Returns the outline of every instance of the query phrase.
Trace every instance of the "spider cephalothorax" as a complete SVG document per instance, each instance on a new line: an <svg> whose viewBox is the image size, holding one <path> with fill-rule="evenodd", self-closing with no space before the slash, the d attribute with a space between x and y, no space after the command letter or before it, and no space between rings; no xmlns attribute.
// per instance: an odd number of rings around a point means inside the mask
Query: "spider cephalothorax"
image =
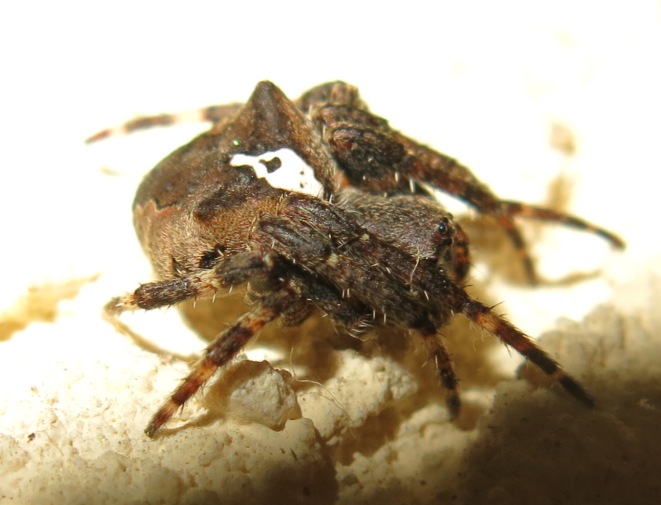
<svg viewBox="0 0 661 505"><path fill-rule="evenodd" d="M210 297L227 292L234 286L249 283L250 309L208 346L202 359L151 420L145 432L151 436L222 366L235 356L260 328L278 318L288 325L298 325L314 311L322 310L344 331L356 335L373 326L391 325L416 332L423 338L446 389L449 412L455 417L461 408L451 358L439 337L439 331L455 313L461 313L533 362L582 402L591 406L591 396L530 338L467 293L462 284L469 266L468 241L462 229L431 195L437 188L464 200L482 213L493 215L517 247L531 282L535 280L533 266L513 217L522 216L564 223L599 234L618 247L624 247L619 237L579 219L542 208L500 200L463 165L391 129L386 121L369 112L354 87L339 81L318 86L292 102L272 82L260 82L247 103L211 107L200 111L200 118L214 122L211 129L170 155L148 174L138 190L134 203L134 225L159 279L110 301L105 310L114 318L126 310L159 308L197 297ZM166 115L136 120L116 130L105 130L89 140L154 125L175 123L179 117ZM305 163L282 163L294 152Z"/></svg>

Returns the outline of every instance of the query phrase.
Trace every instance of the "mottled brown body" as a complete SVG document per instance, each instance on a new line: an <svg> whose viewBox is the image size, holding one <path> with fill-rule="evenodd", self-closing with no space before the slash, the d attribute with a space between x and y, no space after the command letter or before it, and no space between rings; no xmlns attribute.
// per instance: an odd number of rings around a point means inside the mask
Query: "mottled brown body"
<svg viewBox="0 0 661 505"><path fill-rule="evenodd" d="M513 219L520 216L556 221L599 234L620 248L624 244L619 238L580 219L520 203L501 201L463 165L392 130L386 121L369 112L353 86L338 82L318 86L293 103L270 82L261 82L245 106L236 104L205 109L199 116L214 123L213 128L171 154L146 176L134 200L134 225L159 280L143 285L134 292L111 300L105 309L114 318L126 310L149 309L172 305L191 298L217 296L237 285L249 283L250 310L210 344L199 363L152 419L146 431L151 437L222 366L238 353L258 330L278 317L286 325L298 325L317 309L325 313L344 331L356 335L373 326L391 325L417 332L423 340L448 392L447 403L452 417L459 414L458 383L449 354L438 333L453 315L459 312L531 360L587 406L593 404L590 395L527 336L468 294L463 287L470 260L467 235L431 195L434 188L449 192L497 219L516 245L532 282L535 278L531 261ZM121 131L175 122L177 116L167 115L131 121ZM282 149L290 149L306 162L306 167L287 172L280 158ZM238 164L238 157L257 156L257 165ZM97 140L117 132L108 129L89 140Z"/></svg>

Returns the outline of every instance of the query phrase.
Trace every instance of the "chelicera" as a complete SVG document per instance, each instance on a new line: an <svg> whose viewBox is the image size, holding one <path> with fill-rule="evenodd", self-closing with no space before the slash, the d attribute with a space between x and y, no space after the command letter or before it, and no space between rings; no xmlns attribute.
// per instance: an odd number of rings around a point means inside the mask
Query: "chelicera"
<svg viewBox="0 0 661 505"><path fill-rule="evenodd" d="M465 167L458 162L393 130L386 121L370 112L353 86L339 81L315 87L294 102L288 99L272 82L260 82L246 103L215 106L199 111L198 118L212 122L212 128L168 156L147 175L138 190L133 204L135 229L158 279L110 301L104 310L115 319L124 311L171 306L192 298L215 297L245 283L250 304L245 314L215 338L193 369L149 422L145 432L152 437L218 370L232 359L262 327L279 318L285 325L298 325L317 310L327 314L339 329L353 335L387 325L409 330L420 335L445 387L449 412L455 418L461 409L457 378L448 352L438 332L458 312L511 347L562 385L571 395L590 407L594 401L587 391L529 337L464 290L464 283L470 263L468 240L463 230L433 197L435 189L454 195L482 213L493 216L514 244L532 284L536 281L533 264L514 220L518 216L562 223L600 235L619 249L625 246L620 238L581 219L539 207L499 199ZM164 115L134 120L121 127L100 132L88 141L151 126L175 123L183 116Z"/></svg>

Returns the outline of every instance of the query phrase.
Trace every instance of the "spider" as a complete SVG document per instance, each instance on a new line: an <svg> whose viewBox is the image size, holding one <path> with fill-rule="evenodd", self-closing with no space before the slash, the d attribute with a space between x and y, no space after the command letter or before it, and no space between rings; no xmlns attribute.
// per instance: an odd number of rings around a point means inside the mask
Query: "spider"
<svg viewBox="0 0 661 505"><path fill-rule="evenodd" d="M234 286L247 285L248 311L212 341L197 364L151 419L145 431L150 438L263 327L278 318L285 326L299 325L317 310L329 316L339 330L358 336L373 327L394 326L419 334L446 390L446 402L451 418L457 418L461 407L457 379L449 352L440 338L440 329L458 312L530 360L585 405L594 405L589 393L528 336L465 291L464 284L470 262L468 239L458 223L432 196L436 188L461 199L482 213L494 216L514 244L532 284L536 281L533 264L514 219L518 216L558 222L600 235L619 249L625 246L620 238L581 219L539 207L499 199L465 167L458 162L393 130L386 121L370 112L354 86L341 82L321 84L292 102L270 81L259 82L247 103L214 106L198 111L196 118L212 122L212 128L166 157L142 181L133 204L135 229L158 279L112 300L105 307L106 314L115 320L125 311L156 309L199 297L212 297L229 292ZM191 115L165 115L135 119L118 128L105 130L89 138L88 142L148 127L175 123ZM303 162L283 163L294 152Z"/></svg>

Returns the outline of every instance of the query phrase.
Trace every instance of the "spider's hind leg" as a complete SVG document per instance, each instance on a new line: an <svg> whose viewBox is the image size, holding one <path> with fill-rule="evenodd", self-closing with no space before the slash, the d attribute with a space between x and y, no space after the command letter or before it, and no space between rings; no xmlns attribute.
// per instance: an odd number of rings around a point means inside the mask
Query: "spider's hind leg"
<svg viewBox="0 0 661 505"><path fill-rule="evenodd" d="M592 233L601 237L615 247L622 250L625 246L625 242L618 236L583 219L549 209L518 202L504 200L500 202L501 213L510 216L516 216L550 222L555 222L581 230Z"/></svg>
<svg viewBox="0 0 661 505"><path fill-rule="evenodd" d="M199 109L169 114L162 114L151 116L141 116L128 121L120 125L102 130L91 136L84 141L87 143L91 143L112 137L126 135L130 134L136 131L157 127L162 127L185 123L210 122L215 125L236 114L242 106L242 104L229 104L227 105L218 105L210 106Z"/></svg>

